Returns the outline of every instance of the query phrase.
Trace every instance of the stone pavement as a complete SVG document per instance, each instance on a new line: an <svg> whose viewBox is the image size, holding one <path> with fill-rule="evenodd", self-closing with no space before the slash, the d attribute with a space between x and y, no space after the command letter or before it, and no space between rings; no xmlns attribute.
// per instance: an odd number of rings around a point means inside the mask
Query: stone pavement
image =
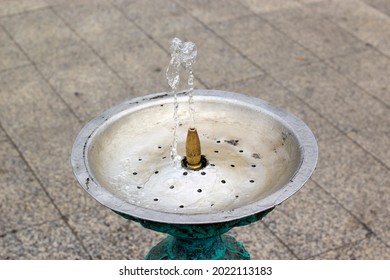
<svg viewBox="0 0 390 280"><path fill-rule="evenodd" d="M390 0L241 0L208 1L82 0L1 0L0 5L0 259L142 259L153 244L157 243L163 236L124 220L96 202L77 185L70 166L70 151L75 137L86 122L109 107L137 96L169 90L164 74L169 61L168 49L174 36L195 42L198 48L198 60L195 66L196 88L220 89L253 95L286 109L304 120L315 134L319 145L319 162L315 173L303 189L260 222L230 232L245 244L253 259L390 259Z"/></svg>

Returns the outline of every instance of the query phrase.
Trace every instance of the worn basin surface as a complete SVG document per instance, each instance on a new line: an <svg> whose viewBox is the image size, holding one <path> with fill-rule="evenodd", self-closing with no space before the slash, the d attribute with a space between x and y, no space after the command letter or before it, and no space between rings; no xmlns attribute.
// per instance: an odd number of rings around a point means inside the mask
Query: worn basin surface
<svg viewBox="0 0 390 280"><path fill-rule="evenodd" d="M230 221L264 211L279 204L300 189L313 172L317 161L317 144L311 131L303 122L287 112L259 99L235 93L209 90L198 90L194 92L195 110L195 124L199 134L202 147L202 153L208 161L207 166L198 171L187 170L182 167L173 167L170 156L174 126L173 113L174 99L172 95L163 93L137 98L114 107L89 122L82 130L76 140L72 152L72 163L75 174L82 187L97 200L104 205L116 211L139 218L156 222L186 224L200 224ZM178 96L179 107L178 154L185 156L185 140L189 122L188 96L181 92Z"/></svg>

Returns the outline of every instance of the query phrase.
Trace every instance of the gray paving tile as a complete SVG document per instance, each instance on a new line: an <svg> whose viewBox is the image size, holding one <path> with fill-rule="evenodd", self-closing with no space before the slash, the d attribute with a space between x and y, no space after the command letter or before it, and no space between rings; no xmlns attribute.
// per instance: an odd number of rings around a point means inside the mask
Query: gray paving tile
<svg viewBox="0 0 390 280"><path fill-rule="evenodd" d="M309 181L301 190L287 201L270 213L264 221L274 234L278 236L300 259L306 259L319 254L339 247L364 238L369 233L360 222L346 211L333 199L311 181Z"/></svg>
<svg viewBox="0 0 390 280"><path fill-rule="evenodd" d="M390 16L390 2L386 0L362 0L366 3L372 7L389 16Z"/></svg>
<svg viewBox="0 0 390 280"><path fill-rule="evenodd" d="M210 25L213 30L263 69L269 73L277 72L282 69L305 65L319 60L317 58L293 41L264 21L257 16L250 16L229 21Z"/></svg>
<svg viewBox="0 0 390 280"><path fill-rule="evenodd" d="M371 94L377 97L389 106L390 104L390 82L388 78L390 75L390 59L384 56L371 48L367 48L366 51L361 52L339 57L333 57L330 61L337 69L341 73L346 76L347 76Z"/></svg>
<svg viewBox="0 0 390 280"><path fill-rule="evenodd" d="M358 51L365 47L365 43L360 40L335 24L314 13L309 9L303 6L270 13L267 13L260 15L270 23L295 40L310 50L323 59L335 56L341 55Z"/></svg>
<svg viewBox="0 0 390 280"><path fill-rule="evenodd" d="M389 170L344 135L336 138L319 141L319 153L320 155L317 169L312 178L347 209L363 222L376 234L384 240L390 240L390 222L388 218L390 215L390 209L387 204L390 198L389 187L390 185Z"/></svg>
<svg viewBox="0 0 390 280"><path fill-rule="evenodd" d="M81 245L63 221L59 220L28 228L0 236L0 259L17 259L28 260L37 259L41 260L60 259L88 259L89 256L83 249Z"/></svg>
<svg viewBox="0 0 390 280"><path fill-rule="evenodd" d="M30 64L30 62L24 54L18 49L16 45L11 39L3 30L4 29L0 28L0 71L17 67Z"/></svg>
<svg viewBox="0 0 390 280"><path fill-rule="evenodd" d="M234 236L239 242L242 242L245 248L250 254L252 260L271 259L279 260L283 259L290 260L296 258L283 243L279 240L266 228L262 222L257 222L247 226L235 228L228 232L227 234Z"/></svg>
<svg viewBox="0 0 390 280"><path fill-rule="evenodd" d="M203 0L183 0L178 2L179 4L185 7L186 10L197 18L204 23L209 24L213 22L219 22L229 20L240 17L246 16L251 14L250 10L236 1L232 0L213 1Z"/></svg>
<svg viewBox="0 0 390 280"><path fill-rule="evenodd" d="M137 25L139 26L149 34L154 37L174 33L180 30L192 28L198 28L202 26L199 22L195 20L178 4L173 1L165 0L156 1L150 0L137 0L133 1L119 0L114 0L113 4Z"/></svg>
<svg viewBox="0 0 390 280"><path fill-rule="evenodd" d="M0 128L0 160L1 164L0 171L0 213L2 213L0 217L0 234L33 225L60 218L59 214L42 188L37 181L27 165L17 151L6 137L3 131Z"/></svg>
<svg viewBox="0 0 390 280"><path fill-rule="evenodd" d="M342 260L389 260L390 256L390 248L387 246L380 240L374 236L371 236L367 238L350 244L335 250L330 251L319 255L315 257L316 259L327 260L335 260L333 259Z"/></svg>
<svg viewBox="0 0 390 280"><path fill-rule="evenodd" d="M327 0L295 0L301 3L307 4L316 3L322 2L325 1L329 1Z"/></svg>
<svg viewBox="0 0 390 280"><path fill-rule="evenodd" d="M8 17L0 18L0 22L9 33L34 62L44 63L52 60L63 52L73 48L75 45L79 45L80 41L74 33L55 15L51 9L47 8L33 11Z"/></svg>
<svg viewBox="0 0 390 280"><path fill-rule="evenodd" d="M143 95L154 92L162 92L168 90L168 85L166 81L165 71L170 59L167 53L156 45L153 41L146 39L138 42L136 45L130 46L121 52L116 52L108 53L105 57L106 62L111 68L115 70L120 77L127 82L130 87L130 91L133 96Z"/></svg>
<svg viewBox="0 0 390 280"><path fill-rule="evenodd" d="M51 85L71 107L73 111L77 113L78 117L85 121L90 119L111 106L130 98L134 95L129 87L114 74L88 46L84 44L78 36L71 31L61 19L59 19L53 11L48 9L31 12L25 16L19 15L5 19L4 23L6 27L15 39L32 59L38 68ZM36 23L33 25L29 24L32 21ZM39 32L42 28L46 32Z"/></svg>
<svg viewBox="0 0 390 280"><path fill-rule="evenodd" d="M0 108L1 124L17 146L45 188L63 213L70 213L81 210L90 201L80 194L84 193L77 185L73 176L70 164L70 153L71 147L81 125L67 107L35 70L33 67L26 67L0 73Z"/></svg>
<svg viewBox="0 0 390 280"><path fill-rule="evenodd" d="M151 248L164 238L164 234L145 229L138 224L124 219L108 209L102 206L98 206L71 216L69 218L69 224L80 238L93 259L143 259Z"/></svg>
<svg viewBox="0 0 390 280"><path fill-rule="evenodd" d="M52 86L72 109L83 122L87 121L114 105L122 102L138 94L122 80L111 71L100 59L84 46L76 45L74 47L45 63L38 63L36 64L44 76Z"/></svg>
<svg viewBox="0 0 390 280"><path fill-rule="evenodd" d="M106 75L113 75L109 73L100 77L99 72L94 75L99 76L98 81L108 81L101 88L113 87L115 88L108 93L114 96L120 96L122 99L157 92L165 91L167 86L165 75L165 68L169 62L169 56L116 8L106 2L92 3L81 3L56 6L55 8L58 13L87 43L92 48L98 53L108 65L112 69L119 75L122 80L126 81L129 87L124 87L122 82L117 79L112 77L105 79ZM88 70L86 75L93 76ZM114 85L119 85L116 89Z"/></svg>
<svg viewBox="0 0 390 280"><path fill-rule="evenodd" d="M302 67L294 69L284 69L273 76L301 98L319 113L330 121L343 131L347 133L354 130L358 130L375 124L379 122L386 124L390 121L390 113L386 106L365 92L339 73L322 63L318 63L306 67Z"/></svg>
<svg viewBox="0 0 390 280"><path fill-rule="evenodd" d="M122 52L131 46L137 45L139 41L147 39L147 37L137 26L132 23L115 7L106 1L77 1L55 6L53 8L67 23L76 32L94 49L103 57L108 57L111 53Z"/></svg>
<svg viewBox="0 0 390 280"><path fill-rule="evenodd" d="M386 15L368 5L362 1L354 0L336 1L338 0L330 0L317 3L309 4L310 8L336 23L362 40L371 44L382 51L382 52L390 56L390 18Z"/></svg>
<svg viewBox="0 0 390 280"><path fill-rule="evenodd" d="M294 8L299 7L303 7L301 6L303 5L296 1L286 0L273 1L263 0L243 0L242 3L253 11L258 14L280 11L286 9Z"/></svg>
<svg viewBox="0 0 390 280"><path fill-rule="evenodd" d="M340 134L336 128L335 128L327 121L293 95L294 94L286 89L269 76L264 75L224 85L219 89L241 93L257 97L269 102L274 105L284 109L288 111L304 121L312 130L317 140L320 139L325 139L335 137Z"/></svg>
<svg viewBox="0 0 390 280"><path fill-rule="evenodd" d="M263 73L259 68L255 66L243 56L210 31L201 27L200 29L191 29L183 30L177 34L179 35L183 35L182 40L190 40L196 44L198 51L197 61L194 66L194 74L209 87L215 87L221 84L235 81L250 77L256 76ZM156 37L157 41L169 51L171 36Z"/></svg>
<svg viewBox="0 0 390 280"><path fill-rule="evenodd" d="M376 157L390 168L390 152L388 148L389 147L390 127L389 125L378 122L376 125L368 127L358 131L351 131L348 135L373 155Z"/></svg>
<svg viewBox="0 0 390 280"><path fill-rule="evenodd" d="M2 2L1 0L0 17L4 16L21 13L26 12L31 10L40 9L48 6L48 4L43 0L21 0L17 1L9 0L3 0Z"/></svg>

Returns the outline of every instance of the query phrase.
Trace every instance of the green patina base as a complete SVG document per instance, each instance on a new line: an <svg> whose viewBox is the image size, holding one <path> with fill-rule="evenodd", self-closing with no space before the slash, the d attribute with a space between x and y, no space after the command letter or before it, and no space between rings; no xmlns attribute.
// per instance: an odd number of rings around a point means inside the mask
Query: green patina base
<svg viewBox="0 0 390 280"><path fill-rule="evenodd" d="M250 259L250 254L245 249L242 243L235 240L235 238L229 235L224 235L202 239L183 239L169 236L153 247L147 255L145 259L150 260L246 260Z"/></svg>
<svg viewBox="0 0 390 280"><path fill-rule="evenodd" d="M145 259L154 260L245 260L250 259L250 255L245 249L242 243L237 241L234 237L224 234L234 227L247 225L260 220L268 214L274 208L271 208L262 212L245 217L240 219L218 223L202 224L170 224L140 219L126 214L115 211L114 212L125 218L139 223L145 228L169 234L169 236L153 247L147 255Z"/></svg>

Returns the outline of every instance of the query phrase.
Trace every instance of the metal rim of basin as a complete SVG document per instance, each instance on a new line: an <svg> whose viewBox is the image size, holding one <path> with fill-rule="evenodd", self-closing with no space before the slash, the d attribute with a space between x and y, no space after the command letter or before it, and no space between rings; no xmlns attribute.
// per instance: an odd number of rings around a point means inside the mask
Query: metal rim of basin
<svg viewBox="0 0 390 280"><path fill-rule="evenodd" d="M110 209L138 218L150 221L174 224L205 224L225 222L235 220L265 211L280 204L290 197L304 185L314 171L318 158L318 148L316 140L312 132L304 122L288 112L260 99L236 93L216 90L194 90L195 101L201 99L227 100L247 106L267 113L292 131L297 139L301 153L301 164L298 170L290 181L277 191L258 201L232 210L206 214L193 214L171 213L162 212L133 205L122 200L115 196L99 184L91 172L88 162L88 150L95 131L109 120L113 118L119 118L122 114L127 113L158 104L173 102L173 95L166 93L158 93L136 98L113 107L106 111L89 122L82 128L73 145L71 157L71 162L75 176L82 188L99 202ZM179 94L178 98L187 98L183 94Z"/></svg>

